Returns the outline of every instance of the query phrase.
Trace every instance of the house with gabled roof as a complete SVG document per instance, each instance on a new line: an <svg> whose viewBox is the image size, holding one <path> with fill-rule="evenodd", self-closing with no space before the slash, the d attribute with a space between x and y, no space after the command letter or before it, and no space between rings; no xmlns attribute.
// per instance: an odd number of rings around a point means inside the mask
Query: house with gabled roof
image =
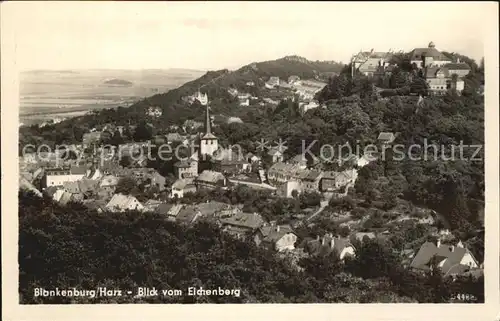
<svg viewBox="0 0 500 321"><path fill-rule="evenodd" d="M67 205L70 201L74 201L73 196L74 194L67 192L62 189L59 189L55 191L55 192L52 196L53 200L62 205Z"/></svg>
<svg viewBox="0 0 500 321"><path fill-rule="evenodd" d="M224 148L219 150L215 152L211 161L213 166L214 171L216 171L227 174L236 174L241 173L248 170L250 165L245 156L242 152Z"/></svg>
<svg viewBox="0 0 500 321"><path fill-rule="evenodd" d="M291 250L295 249L295 244L297 240L297 236L290 225L282 225L268 224L262 226L258 229L254 235L254 241L257 246L263 246L267 248L275 250L279 252L287 250Z"/></svg>
<svg viewBox="0 0 500 321"><path fill-rule="evenodd" d="M82 139L82 144L84 147L85 148L89 147L94 144L96 144L100 141L102 134L102 132L98 131L93 131L95 132L85 133L83 134Z"/></svg>
<svg viewBox="0 0 500 321"><path fill-rule="evenodd" d="M296 83L298 84L299 80L300 82L300 77L296 75L293 75L288 77L288 83L292 85Z"/></svg>
<svg viewBox="0 0 500 321"><path fill-rule="evenodd" d="M261 161L261 157L258 156L250 152L245 155L245 160L246 158L247 162L252 163L250 164L259 163Z"/></svg>
<svg viewBox="0 0 500 321"><path fill-rule="evenodd" d="M185 143L187 138L184 136L183 136L176 132L172 133L167 133L165 136L167 143L171 144L172 143Z"/></svg>
<svg viewBox="0 0 500 321"><path fill-rule="evenodd" d="M214 171L208 170L204 170L194 181L197 188L198 189L202 189L204 188L209 189L213 189L217 187L223 187L221 188L227 187L228 183L228 181L224 175L222 173Z"/></svg>
<svg viewBox="0 0 500 321"><path fill-rule="evenodd" d="M122 212L128 210L136 210L143 211L144 207L135 197L131 195L115 194L107 204L106 209L110 211Z"/></svg>
<svg viewBox="0 0 500 321"><path fill-rule="evenodd" d="M266 83L265 82L265 87L269 89L272 89L280 85L280 81L279 77L273 76L272 75Z"/></svg>
<svg viewBox="0 0 500 321"><path fill-rule="evenodd" d="M392 53L388 52L377 52L373 49L370 51L361 51L352 58L352 64L353 72L356 70L362 74L369 77L374 76L378 72L384 69L389 66L392 57Z"/></svg>
<svg viewBox="0 0 500 321"><path fill-rule="evenodd" d="M185 194L189 193L193 193L196 192L196 186L194 182L194 177L190 177L192 178L187 178L179 179L172 184L171 189L171 195L169 195L173 198L183 198Z"/></svg>
<svg viewBox="0 0 500 321"><path fill-rule="evenodd" d="M187 159L181 160L174 164L174 171L175 175L178 179L193 178L197 176L198 174L198 161L191 158Z"/></svg>
<svg viewBox="0 0 500 321"><path fill-rule="evenodd" d="M294 192L295 190L298 195L302 192L302 185L299 181L295 180L290 180L278 185L277 191L279 196L282 197L291 198L294 196Z"/></svg>
<svg viewBox="0 0 500 321"><path fill-rule="evenodd" d="M143 211L146 212L154 212L154 211L162 202L158 200L150 199L144 203L144 207Z"/></svg>
<svg viewBox="0 0 500 321"><path fill-rule="evenodd" d="M33 184L23 177L21 176L19 179L19 188L22 189L27 190L32 192L36 195L40 197L43 197L43 195Z"/></svg>
<svg viewBox="0 0 500 321"><path fill-rule="evenodd" d="M292 180L298 180L299 172L301 172L300 165L292 164L288 164L280 162L277 162L270 167L268 171L268 177L269 181L274 182L283 183Z"/></svg>
<svg viewBox="0 0 500 321"><path fill-rule="evenodd" d="M284 161L283 160L283 151L277 148L270 148L267 153L271 158L272 162L272 163L276 163Z"/></svg>
<svg viewBox="0 0 500 321"><path fill-rule="evenodd" d="M394 133L390 132L381 132L377 138L378 141L383 144L390 144L394 141L396 137Z"/></svg>
<svg viewBox="0 0 500 321"><path fill-rule="evenodd" d="M196 220L201 217L201 213L196 207L192 205L188 206L183 206L175 217L175 221L178 223L188 225L194 224Z"/></svg>
<svg viewBox="0 0 500 321"><path fill-rule="evenodd" d="M444 244L443 245L439 239L436 243L432 242L426 242L422 245L410 264L410 268L421 271L428 271L436 267L440 269L445 277L464 273L479 268L479 264L470 251L464 247L462 242L460 240L456 245Z"/></svg>
<svg viewBox="0 0 500 321"><path fill-rule="evenodd" d="M456 74L459 77L464 77L470 73L471 69L471 67L466 63L460 61L460 59L457 59L457 61L453 63L445 64L444 67L448 70L450 75Z"/></svg>
<svg viewBox="0 0 500 321"><path fill-rule="evenodd" d="M452 62L450 58L443 54L435 48L435 44L431 41L426 48L417 48L413 49L410 53L410 63L415 65L419 68L436 67L440 67Z"/></svg>
<svg viewBox="0 0 500 321"><path fill-rule="evenodd" d="M286 161L286 163L290 164L294 164L299 165L300 168L302 169L306 169L307 167L307 160L303 154L297 154L297 155L293 157Z"/></svg>
<svg viewBox="0 0 500 321"><path fill-rule="evenodd" d="M321 239L319 236L315 239L306 239L302 245L307 252L311 255L316 256L316 255L325 256L335 253L340 260L344 260L348 256L355 257L355 248L348 239L338 237L334 237L331 233L327 233Z"/></svg>
<svg viewBox="0 0 500 321"><path fill-rule="evenodd" d="M254 233L257 229L261 227L265 222L261 215L257 213L250 213L240 212L228 217L220 219L220 223L222 226L224 231L238 238L243 238Z"/></svg>
<svg viewBox="0 0 500 321"><path fill-rule="evenodd" d="M117 185L119 180L118 177L117 177L113 175L105 175L101 180L99 184L99 187L105 189L114 191Z"/></svg>
<svg viewBox="0 0 500 321"><path fill-rule="evenodd" d="M312 192L319 191L319 188L320 182L324 174L322 171L312 170L308 170L303 172L303 176L302 174L301 177L302 190Z"/></svg>
<svg viewBox="0 0 500 321"><path fill-rule="evenodd" d="M164 212L166 216L168 221L175 221L180 211L184 208L184 204L174 204L174 205L168 208L166 206L162 205L161 204L158 209L162 215Z"/></svg>
<svg viewBox="0 0 500 321"><path fill-rule="evenodd" d="M451 80L450 76L449 71L446 67L429 67L425 69L425 75L426 81L429 87L429 90L435 92L445 92L451 88Z"/></svg>
<svg viewBox="0 0 500 321"><path fill-rule="evenodd" d="M339 190L341 188L354 183L357 177L357 171L354 169L348 169L341 172L331 171L326 171L322 176L320 184L320 190L323 192L331 192Z"/></svg>
<svg viewBox="0 0 500 321"><path fill-rule="evenodd" d="M64 182L75 182L80 180L85 177L87 171L86 167L82 166L72 166L69 168L53 168L45 170L44 183L43 183L45 187L54 186L62 186Z"/></svg>

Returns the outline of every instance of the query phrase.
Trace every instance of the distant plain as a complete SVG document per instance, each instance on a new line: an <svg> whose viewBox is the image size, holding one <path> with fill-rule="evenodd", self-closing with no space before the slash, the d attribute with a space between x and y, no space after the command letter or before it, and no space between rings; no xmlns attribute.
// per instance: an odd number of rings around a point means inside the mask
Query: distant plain
<svg viewBox="0 0 500 321"><path fill-rule="evenodd" d="M27 124L37 123L58 117L74 117L96 109L109 108L121 106L126 107L143 98L175 88L204 74L204 71L184 69L146 70L116 70L97 69L93 70L41 70L25 71L20 74L20 122ZM133 83L130 85L112 85L105 82L115 79L122 80Z"/></svg>

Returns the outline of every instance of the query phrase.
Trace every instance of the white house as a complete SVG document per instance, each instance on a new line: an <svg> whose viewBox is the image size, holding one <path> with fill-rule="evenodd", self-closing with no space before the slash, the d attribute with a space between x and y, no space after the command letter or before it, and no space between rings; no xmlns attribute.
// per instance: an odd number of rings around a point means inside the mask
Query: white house
<svg viewBox="0 0 500 321"><path fill-rule="evenodd" d="M208 104L208 96L205 92L205 95L198 91L195 95L194 98L199 101L201 105L205 105L204 106Z"/></svg>
<svg viewBox="0 0 500 321"><path fill-rule="evenodd" d="M311 110L319 107L319 104L315 101L310 101L309 103L305 103L301 104L300 108L301 112L301 113L305 113L309 110Z"/></svg>
<svg viewBox="0 0 500 321"><path fill-rule="evenodd" d="M49 169L45 170L45 182L44 187L55 186L62 186L64 182L75 182L81 180L86 174L88 170L84 167L73 167L69 168L59 168Z"/></svg>
<svg viewBox="0 0 500 321"><path fill-rule="evenodd" d="M115 194L111 199L106 206L106 209L110 211L122 212L128 210L136 210L143 211L144 207L134 196L128 195L119 194Z"/></svg>
<svg viewBox="0 0 500 321"><path fill-rule="evenodd" d="M239 105L242 107L247 107L250 105L250 101L249 98L239 98Z"/></svg>
<svg viewBox="0 0 500 321"><path fill-rule="evenodd" d="M174 198L183 198L185 194L190 192L193 193L196 191L196 186L194 183L194 177L192 178L179 179L172 184L171 197Z"/></svg>
<svg viewBox="0 0 500 321"><path fill-rule="evenodd" d="M277 148L272 148L268 151L268 155L272 157L272 162L275 163L282 162L284 156L282 151L281 151Z"/></svg>
<svg viewBox="0 0 500 321"><path fill-rule="evenodd" d="M235 88L230 88L229 87L228 92L231 96L236 97L238 94L238 90Z"/></svg>
<svg viewBox="0 0 500 321"><path fill-rule="evenodd" d="M156 118L160 117L162 114L162 109L159 107L154 107L152 106L148 108L147 113L148 116Z"/></svg>
<svg viewBox="0 0 500 321"><path fill-rule="evenodd" d="M421 247L413 259L410 265L413 269L427 271L433 268L432 259L435 262L445 276L460 274L479 268L479 264L470 251L464 247L460 240L456 245L444 244L438 239L437 243L429 242L425 242Z"/></svg>
<svg viewBox="0 0 500 321"><path fill-rule="evenodd" d="M410 63L415 64L418 68L435 67L441 67L452 62L452 60L448 57L443 54L435 48L435 44L431 41L426 48L416 48L410 52Z"/></svg>
<svg viewBox="0 0 500 321"><path fill-rule="evenodd" d="M261 245L280 252L287 250L291 250L295 249L295 244L297 240L297 236L293 233L292 228L288 225L276 225L273 224L261 226L254 235L254 241L258 247Z"/></svg>
<svg viewBox="0 0 500 321"><path fill-rule="evenodd" d="M299 195L302 191L302 186L301 182L294 180L290 180L292 181L287 181L280 185L278 190L282 197L290 198L293 197L293 193L294 189Z"/></svg>
<svg viewBox="0 0 500 321"><path fill-rule="evenodd" d="M305 246L309 253L313 255L328 255L334 251L340 260L344 260L348 256L354 257L356 255L354 246L351 244L349 240L343 238L335 237L330 233L326 233L320 240L319 236L314 240L307 241Z"/></svg>

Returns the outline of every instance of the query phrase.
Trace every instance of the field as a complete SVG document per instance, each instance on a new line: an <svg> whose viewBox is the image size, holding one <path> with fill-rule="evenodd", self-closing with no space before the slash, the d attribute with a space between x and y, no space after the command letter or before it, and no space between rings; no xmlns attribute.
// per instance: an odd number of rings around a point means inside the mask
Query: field
<svg viewBox="0 0 500 321"><path fill-rule="evenodd" d="M175 88L202 75L203 71L180 69L154 70L106 70L81 70L55 71L43 70L22 72L20 76L20 121L26 124L43 121L55 117L68 117L80 115L90 110L129 105L140 99ZM111 79L119 79L129 81L133 84L129 86L109 85L104 82Z"/></svg>

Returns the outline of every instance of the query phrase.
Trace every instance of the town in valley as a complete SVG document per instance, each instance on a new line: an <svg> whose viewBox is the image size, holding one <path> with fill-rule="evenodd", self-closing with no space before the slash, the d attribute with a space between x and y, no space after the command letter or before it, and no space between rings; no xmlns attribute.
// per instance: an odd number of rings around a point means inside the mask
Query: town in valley
<svg viewBox="0 0 500 321"><path fill-rule="evenodd" d="M429 303L484 302L484 157L478 161L440 157L449 154L451 145L484 143L484 63L445 49L430 40L409 51L369 49L357 51L347 63L309 60L298 56L287 56L276 60L250 63L236 70L211 71L168 92L155 94L122 107L94 109L75 117L19 127L20 303L308 303L425 302ZM118 289L155 288L209 288L238 289L238 296L64 297L33 296L33 288L50 286ZM392 146L422 145L424 140L434 143L436 159L412 159L414 149L402 160L395 160ZM365 151L368 144L378 151Z"/></svg>

